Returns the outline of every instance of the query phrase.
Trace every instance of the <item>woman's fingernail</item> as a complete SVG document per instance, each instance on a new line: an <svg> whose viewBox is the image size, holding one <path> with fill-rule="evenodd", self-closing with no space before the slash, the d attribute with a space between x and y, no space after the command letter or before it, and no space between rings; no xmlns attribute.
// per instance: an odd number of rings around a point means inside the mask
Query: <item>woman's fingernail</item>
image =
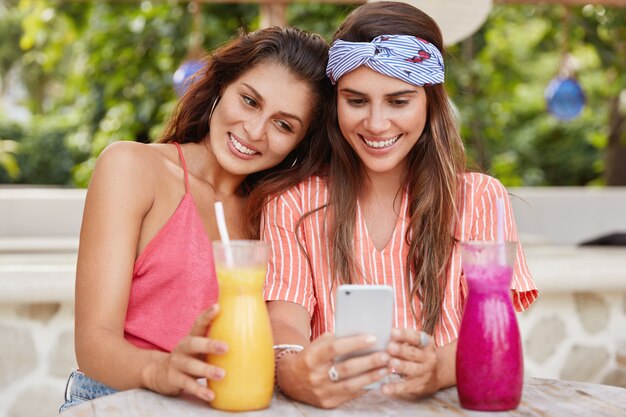
<svg viewBox="0 0 626 417"><path fill-rule="evenodd" d="M399 346L395 343L391 343L388 345L388 349L390 352L391 353L395 354L399 353Z"/></svg>
<svg viewBox="0 0 626 417"><path fill-rule="evenodd" d="M380 355L380 361L384 364L385 364L390 360L390 356L388 354L384 353Z"/></svg>
<svg viewBox="0 0 626 417"><path fill-rule="evenodd" d="M201 393L202 398L206 400L207 401L212 401L214 398L214 394L212 391L208 390L203 390Z"/></svg>
<svg viewBox="0 0 626 417"><path fill-rule="evenodd" d="M366 336L366 342L369 344L375 344L376 342L376 337L373 335L370 335Z"/></svg>
<svg viewBox="0 0 626 417"><path fill-rule="evenodd" d="M213 378L211 378L215 380L218 379L223 379L225 375L225 371L223 369L219 368L213 371Z"/></svg>
<svg viewBox="0 0 626 417"><path fill-rule="evenodd" d="M379 375L383 375L383 376L387 374L388 372L387 368L382 368L378 371Z"/></svg>
<svg viewBox="0 0 626 417"><path fill-rule="evenodd" d="M216 353L225 353L227 350L228 352L228 346L226 343L222 342L215 342L214 347L214 348L216 351Z"/></svg>

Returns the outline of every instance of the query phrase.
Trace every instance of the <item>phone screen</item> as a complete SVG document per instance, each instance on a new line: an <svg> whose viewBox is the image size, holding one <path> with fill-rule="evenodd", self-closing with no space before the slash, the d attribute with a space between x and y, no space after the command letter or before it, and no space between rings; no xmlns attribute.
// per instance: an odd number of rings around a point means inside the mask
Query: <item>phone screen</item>
<svg viewBox="0 0 626 417"><path fill-rule="evenodd" d="M342 285L337 288L336 299L335 328L335 335L339 337L352 336L360 334L373 334L376 338L376 344L370 349L354 352L337 358L338 362L357 356L385 350L388 344L393 323L393 308L394 302L393 287L385 285ZM366 389L377 388L381 383L369 384Z"/></svg>

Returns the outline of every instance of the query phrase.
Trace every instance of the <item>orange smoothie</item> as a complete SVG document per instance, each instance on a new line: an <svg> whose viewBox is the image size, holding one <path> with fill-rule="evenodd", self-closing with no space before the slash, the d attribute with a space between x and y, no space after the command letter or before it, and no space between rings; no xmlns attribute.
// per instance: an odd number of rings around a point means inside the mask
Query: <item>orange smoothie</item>
<svg viewBox="0 0 626 417"><path fill-rule="evenodd" d="M219 285L219 297L220 313L209 329L208 337L226 342L229 348L225 355L210 355L206 358L208 362L225 370L225 377L219 381L208 380L208 386L215 394L215 399L210 403L214 408L231 411L239 411L263 409L269 406L273 392L274 366L273 338L269 318L263 297L262 290L266 274L266 266L248 267L235 267L227 268L222 265L217 265L217 274Z"/></svg>

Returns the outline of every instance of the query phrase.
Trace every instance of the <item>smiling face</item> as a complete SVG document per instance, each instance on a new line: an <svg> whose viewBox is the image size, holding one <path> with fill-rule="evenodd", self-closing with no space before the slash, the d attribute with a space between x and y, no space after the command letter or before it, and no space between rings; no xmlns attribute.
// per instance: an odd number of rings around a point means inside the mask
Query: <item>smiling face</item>
<svg viewBox="0 0 626 417"><path fill-rule="evenodd" d="M341 77L338 81L337 107L339 127L344 137L357 154L369 175L396 173L401 176L406 166L408 154L419 139L424 129L427 117L427 103L426 94L423 87L415 86L395 78L381 74L366 67L362 66Z"/></svg>
<svg viewBox="0 0 626 417"><path fill-rule="evenodd" d="M312 95L307 83L297 78L283 66L267 62L263 62L251 68L225 88L210 120L210 142L211 148L220 166L232 174L244 176L270 168L281 162L299 143L307 131L312 119Z"/></svg>

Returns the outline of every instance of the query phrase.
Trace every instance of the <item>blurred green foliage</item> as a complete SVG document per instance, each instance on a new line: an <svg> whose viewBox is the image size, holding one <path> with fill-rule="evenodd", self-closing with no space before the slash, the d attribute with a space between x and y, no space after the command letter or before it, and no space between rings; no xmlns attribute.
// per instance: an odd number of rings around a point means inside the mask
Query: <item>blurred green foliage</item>
<svg viewBox="0 0 626 417"><path fill-rule="evenodd" d="M118 140L154 141L158 136L176 101L171 76L190 53L193 19L188 3L174 1L98 2L59 0L0 0L0 93L10 88L11 73L18 73L28 93L23 103L32 115L27 121L12 121L0 103L0 182L87 186L97 155L109 144ZM478 166L501 179L507 185L571 185L604 184L606 146L611 134L611 104L626 88L626 10L591 6L570 9L568 31L563 24L565 8L557 6L524 6L496 5L485 25L469 39L449 48L446 85L457 110L468 152ZM562 53L567 49L579 63L578 78L587 96L587 106L579 118L561 123L545 111L544 88L557 73ZM201 4L200 26L202 48L209 51L234 36L241 27L249 31L258 28L258 6L254 4ZM286 12L289 24L323 34L328 39L353 6L293 2Z"/></svg>
<svg viewBox="0 0 626 417"><path fill-rule="evenodd" d="M463 137L467 140L469 153L476 164L499 178L507 185L604 185L604 158L610 129L609 116L612 98L618 97L626 88L626 10L591 6L568 9L556 6L499 6L494 7L487 23L473 37L449 49L453 59L448 60L450 94L461 113ZM577 78L585 92L587 103L580 116L568 122L561 122L547 112L543 90L557 73L565 52L573 56L577 65Z"/></svg>

